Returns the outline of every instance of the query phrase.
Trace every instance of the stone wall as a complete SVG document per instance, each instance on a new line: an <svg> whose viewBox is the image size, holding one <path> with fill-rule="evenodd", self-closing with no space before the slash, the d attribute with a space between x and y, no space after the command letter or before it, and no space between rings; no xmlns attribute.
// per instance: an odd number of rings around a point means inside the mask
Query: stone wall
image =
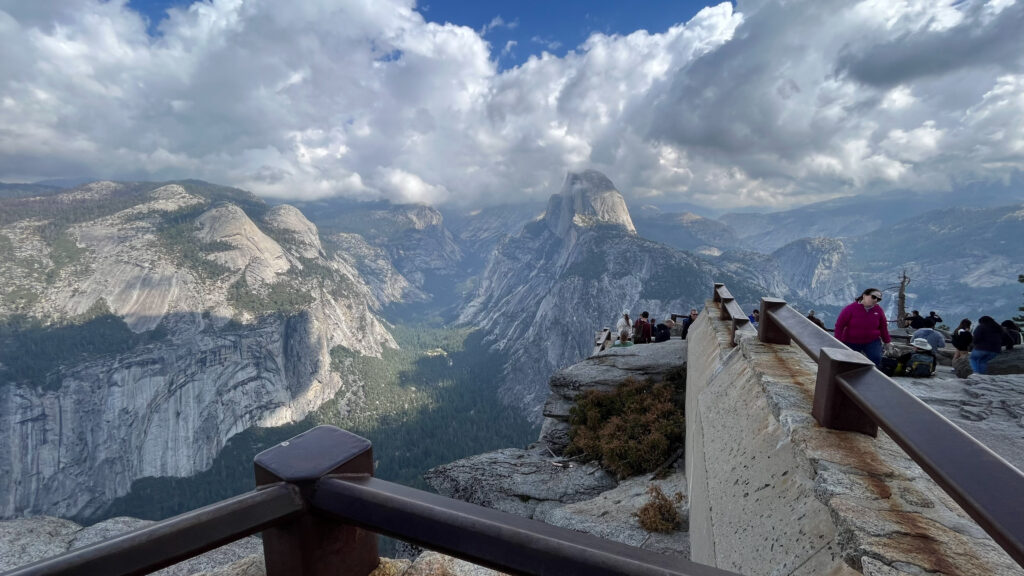
<svg viewBox="0 0 1024 576"><path fill-rule="evenodd" d="M878 438L820 428L811 416L816 366L798 347L761 344L754 335L742 334L733 347L727 323L718 320L719 308L710 300L688 336L686 475L689 483L691 556L694 561L750 575L852 575L887 576L928 573L979 575L1024 573L889 437L880 431Z"/></svg>

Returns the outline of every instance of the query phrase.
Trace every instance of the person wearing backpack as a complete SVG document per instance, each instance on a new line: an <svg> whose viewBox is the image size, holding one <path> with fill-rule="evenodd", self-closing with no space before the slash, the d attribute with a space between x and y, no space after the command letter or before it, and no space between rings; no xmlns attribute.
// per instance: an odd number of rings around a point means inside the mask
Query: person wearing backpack
<svg viewBox="0 0 1024 576"><path fill-rule="evenodd" d="M968 356L970 351L973 338L971 331L971 327L972 323L969 319L965 318L960 321L958 326L954 331L951 338L951 342L955 350L952 360L954 367L959 359Z"/></svg>
<svg viewBox="0 0 1024 576"><path fill-rule="evenodd" d="M651 342L652 332L651 325L648 319L650 314L646 311L643 311L640 318L637 319L633 327L633 340L634 344L645 344Z"/></svg>
<svg viewBox="0 0 1024 576"><path fill-rule="evenodd" d="M915 378L924 378L931 377L936 370L937 366L937 360L930 343L925 338L914 338L911 343L913 350L900 356L897 362L897 374Z"/></svg>

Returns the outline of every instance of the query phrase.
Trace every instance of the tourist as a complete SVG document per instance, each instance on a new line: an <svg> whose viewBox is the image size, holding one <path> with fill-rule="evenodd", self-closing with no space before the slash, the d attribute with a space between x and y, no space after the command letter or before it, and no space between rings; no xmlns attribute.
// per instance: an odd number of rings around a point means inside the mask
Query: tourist
<svg viewBox="0 0 1024 576"><path fill-rule="evenodd" d="M755 309L748 317L752 325L756 328L758 327L759 319L760 319L759 314L759 310Z"/></svg>
<svg viewBox="0 0 1024 576"><path fill-rule="evenodd" d="M938 315L937 315L935 311L930 311L927 318L930 319L934 322L934 326L939 326L944 320Z"/></svg>
<svg viewBox="0 0 1024 576"><path fill-rule="evenodd" d="M835 337L852 349L862 353L878 367L881 363L883 344L887 347L891 347L891 339L888 331L886 317L880 306L883 296L880 290L873 288L869 288L860 295L855 302L847 306L840 312L835 325Z"/></svg>
<svg viewBox="0 0 1024 576"><path fill-rule="evenodd" d="M619 333L619 339L613 343L612 347L628 347L633 345L631 338L631 330L627 328L628 329L622 329Z"/></svg>
<svg viewBox="0 0 1024 576"><path fill-rule="evenodd" d="M690 327L696 320L698 316L698 312L696 308L691 308L689 315L683 320L682 337L685 340L687 337L688 331Z"/></svg>
<svg viewBox="0 0 1024 576"><path fill-rule="evenodd" d="M931 316L924 318L924 327L915 331L911 337L915 339L922 338L927 340L933 350L938 350L944 348L945 344L945 339L943 334L934 329L935 323Z"/></svg>
<svg viewBox="0 0 1024 576"><path fill-rule="evenodd" d="M979 374L986 374L988 363L1000 353L1003 345L1009 341L1009 337L1001 326L991 316L981 316L973 332L973 349L970 354L969 359L972 370Z"/></svg>
<svg viewBox="0 0 1024 576"><path fill-rule="evenodd" d="M811 309L806 318L820 328L824 330L825 328L824 324L820 318L815 315L815 310Z"/></svg>
<svg viewBox="0 0 1024 576"><path fill-rule="evenodd" d="M920 314L918 310L913 310L910 316L906 320L906 326L915 330L919 329L924 327L924 318Z"/></svg>
<svg viewBox="0 0 1024 576"><path fill-rule="evenodd" d="M636 344L645 344L651 342L652 330L651 325L648 319L650 314L646 311L643 311L640 318L634 323L633 330L633 342Z"/></svg>
<svg viewBox="0 0 1024 576"><path fill-rule="evenodd" d="M660 323L656 324L654 330L654 342L656 343L670 340L671 336L671 330L674 325L673 321L670 319Z"/></svg>
<svg viewBox="0 0 1024 576"><path fill-rule="evenodd" d="M911 343L913 349L909 352L905 353L898 358L896 371L897 375L904 375L910 377L929 377L936 371L937 361L933 348L927 339L923 338L914 338Z"/></svg>
<svg viewBox="0 0 1024 576"><path fill-rule="evenodd" d="M973 338L971 331L972 322L968 319L964 317L952 334L951 342L955 349L952 361L955 371L955 366L958 360L969 355Z"/></svg>
<svg viewBox="0 0 1024 576"><path fill-rule="evenodd" d="M618 321L616 325L616 332L621 334L624 329L628 333L630 338L632 337L632 322L629 316L628 311L623 311L622 317Z"/></svg>
<svg viewBox="0 0 1024 576"><path fill-rule="evenodd" d="M1005 320L1000 324L1005 330L1010 341L1006 345L1006 350L1012 350L1015 345L1021 345L1022 341L1020 328L1016 323L1011 320Z"/></svg>

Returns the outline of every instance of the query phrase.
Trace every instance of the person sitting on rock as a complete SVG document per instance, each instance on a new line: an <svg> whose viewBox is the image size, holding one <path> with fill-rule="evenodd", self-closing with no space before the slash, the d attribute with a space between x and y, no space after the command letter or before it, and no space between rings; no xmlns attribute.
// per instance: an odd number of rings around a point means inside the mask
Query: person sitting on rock
<svg viewBox="0 0 1024 576"><path fill-rule="evenodd" d="M624 329L619 332L619 339L615 341L612 345L612 347L628 347L633 345L631 338L631 333L630 329Z"/></svg>
<svg viewBox="0 0 1024 576"><path fill-rule="evenodd" d="M673 321L669 319L655 325L654 332L654 343L661 342L670 340L671 336L671 329L674 325Z"/></svg>
<svg viewBox="0 0 1024 576"><path fill-rule="evenodd" d="M1006 345L1006 350L1012 350L1015 345L1022 345L1022 336L1020 327L1012 320L1004 320L1001 324L1009 337L1009 341Z"/></svg>
<svg viewBox="0 0 1024 576"><path fill-rule="evenodd" d="M820 328L824 330L825 328L824 324L820 318L815 315L815 310L811 309L806 318Z"/></svg>
<svg viewBox="0 0 1024 576"><path fill-rule="evenodd" d="M924 338L914 338L911 342L912 350L900 356L897 361L896 374L911 377L931 377L937 369L937 359L928 340Z"/></svg>
<svg viewBox="0 0 1024 576"><path fill-rule="evenodd" d="M933 350L938 350L944 348L945 344L945 339L943 334L934 329L935 323L930 317L923 318L924 326L913 333L912 338L915 339L922 338L927 340Z"/></svg>

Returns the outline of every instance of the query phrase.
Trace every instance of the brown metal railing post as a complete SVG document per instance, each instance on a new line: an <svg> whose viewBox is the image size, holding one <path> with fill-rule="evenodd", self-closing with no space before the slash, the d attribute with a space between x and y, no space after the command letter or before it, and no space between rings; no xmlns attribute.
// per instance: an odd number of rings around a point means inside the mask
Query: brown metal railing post
<svg viewBox="0 0 1024 576"><path fill-rule="evenodd" d="M788 345L791 343L791 339L776 321L772 313L777 310L784 308L787 304L785 300L775 298L761 297L760 320L758 324L758 333L760 342L775 344Z"/></svg>
<svg viewBox="0 0 1024 576"><path fill-rule="evenodd" d="M874 364L863 355L852 350L826 347L821 349L818 361L818 368L812 414L821 426L832 429L858 432L877 437L878 425L841 390L836 380L837 375L860 371L874 370Z"/></svg>
<svg viewBox="0 0 1024 576"><path fill-rule="evenodd" d="M367 576L378 564L377 535L369 531L315 515L308 511L293 521L263 531L263 544L267 576ZM373 474L372 446L368 440L332 426L319 426L258 454L254 462L256 485L262 486L283 481L298 485L307 501L316 481L329 474Z"/></svg>

